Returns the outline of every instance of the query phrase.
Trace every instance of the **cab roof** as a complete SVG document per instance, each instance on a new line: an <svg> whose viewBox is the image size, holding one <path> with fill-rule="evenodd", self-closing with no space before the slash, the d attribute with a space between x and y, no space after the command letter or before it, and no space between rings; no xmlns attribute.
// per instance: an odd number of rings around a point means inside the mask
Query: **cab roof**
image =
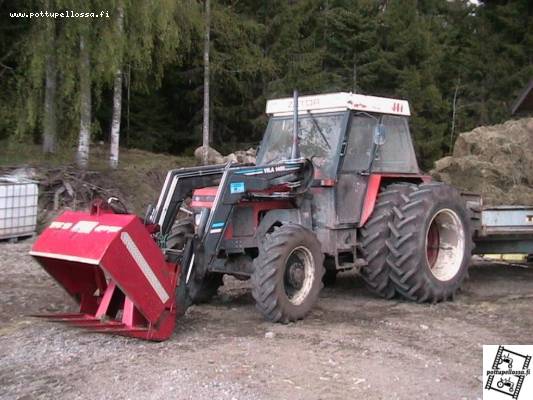
<svg viewBox="0 0 533 400"><path fill-rule="evenodd" d="M410 110L409 103L405 100L394 99L357 94L346 92L333 93L298 97L298 114L304 114L310 112L329 112L345 110L354 110L387 114L410 116ZM293 98L267 100L266 113L270 115L291 115L293 112Z"/></svg>

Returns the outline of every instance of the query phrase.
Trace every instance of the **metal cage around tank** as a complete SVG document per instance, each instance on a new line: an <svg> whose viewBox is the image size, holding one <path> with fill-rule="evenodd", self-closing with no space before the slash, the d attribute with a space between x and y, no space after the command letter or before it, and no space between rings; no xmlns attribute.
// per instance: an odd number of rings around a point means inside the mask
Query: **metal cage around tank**
<svg viewBox="0 0 533 400"><path fill-rule="evenodd" d="M10 176L0 177L0 239L8 239L34 235L36 229L38 209L38 187L36 182L28 179Z"/></svg>

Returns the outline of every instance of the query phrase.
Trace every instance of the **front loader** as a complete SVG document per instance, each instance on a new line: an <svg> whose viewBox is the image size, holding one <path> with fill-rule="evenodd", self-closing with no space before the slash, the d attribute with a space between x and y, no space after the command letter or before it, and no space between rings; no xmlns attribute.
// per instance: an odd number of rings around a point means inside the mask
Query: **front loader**
<svg viewBox="0 0 533 400"><path fill-rule="evenodd" d="M168 172L156 206L149 208L145 218L123 213L104 201L96 201L89 212L65 212L46 229L33 246L31 253L46 270L80 305L80 312L45 317L98 331L154 340L164 340L172 334L176 319L192 304L207 301L215 294L225 274L251 280L253 296L259 311L270 321L284 323L304 318L316 302L324 281L333 279L338 271L358 269L370 290L386 299L398 295L411 300L437 302L452 298L465 277L472 246L470 216L465 203L457 191L420 173L413 150L407 121L410 111L406 101L343 93L269 100L266 111L271 117L258 153L256 165L227 164L176 169Z"/></svg>

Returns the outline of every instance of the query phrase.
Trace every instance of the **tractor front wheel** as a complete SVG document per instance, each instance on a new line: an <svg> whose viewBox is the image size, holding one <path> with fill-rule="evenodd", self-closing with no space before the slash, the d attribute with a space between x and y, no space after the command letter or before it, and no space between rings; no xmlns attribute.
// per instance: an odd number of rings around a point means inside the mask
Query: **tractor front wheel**
<svg viewBox="0 0 533 400"><path fill-rule="evenodd" d="M323 265L324 256L321 251L320 243L313 232L297 224L288 224L280 227L275 227L271 233L267 233L259 248L259 254L254 260L254 271L252 275L252 293L258 309L268 321L286 323L304 318L316 302L320 291L323 286L322 279L325 271Z"/></svg>
<svg viewBox="0 0 533 400"><path fill-rule="evenodd" d="M217 293L219 287L223 285L223 274L215 273L209 273L201 279L195 278L194 268L188 282L186 282L186 276L182 275L180 278L180 282L177 288L177 296L178 302L181 301L188 307L193 304L200 304L209 302Z"/></svg>
<svg viewBox="0 0 533 400"><path fill-rule="evenodd" d="M223 275L216 273L209 273L202 277L197 276L194 264L188 282L186 274L182 274L178 285L176 289L176 302L183 314L187 308L193 304L199 304L209 302L217 293L218 289L223 283ZM192 236L194 232L193 219L188 218L177 221L173 226L166 245L174 250L183 252L189 240L192 240ZM181 262L181 256L178 256L174 253L170 253L166 260L170 262ZM183 271L186 267L182 265Z"/></svg>

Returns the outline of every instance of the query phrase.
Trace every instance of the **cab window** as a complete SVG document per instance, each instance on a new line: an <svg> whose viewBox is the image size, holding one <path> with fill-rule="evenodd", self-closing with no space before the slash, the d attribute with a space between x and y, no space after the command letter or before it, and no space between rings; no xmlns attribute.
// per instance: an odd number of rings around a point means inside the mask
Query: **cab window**
<svg viewBox="0 0 533 400"><path fill-rule="evenodd" d="M398 116L384 115L381 121L383 125L385 134L385 141L378 149L376 157L373 164L373 171L382 172L417 173L419 172L414 151L411 140L407 121L407 117Z"/></svg>

